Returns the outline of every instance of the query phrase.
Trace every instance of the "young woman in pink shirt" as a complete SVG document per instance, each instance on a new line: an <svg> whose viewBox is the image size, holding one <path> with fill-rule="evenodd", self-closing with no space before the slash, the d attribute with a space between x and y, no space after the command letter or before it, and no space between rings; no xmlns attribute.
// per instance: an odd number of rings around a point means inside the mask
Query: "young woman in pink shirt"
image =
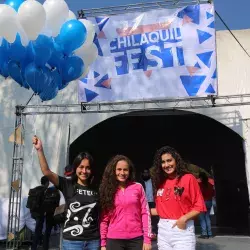
<svg viewBox="0 0 250 250"><path fill-rule="evenodd" d="M117 155L110 160L105 169L100 187L100 200L102 212L100 227L101 237L101 250L151 250L151 227L150 214L144 190L141 184L135 182L135 170L131 161L125 156L121 155Z"/></svg>

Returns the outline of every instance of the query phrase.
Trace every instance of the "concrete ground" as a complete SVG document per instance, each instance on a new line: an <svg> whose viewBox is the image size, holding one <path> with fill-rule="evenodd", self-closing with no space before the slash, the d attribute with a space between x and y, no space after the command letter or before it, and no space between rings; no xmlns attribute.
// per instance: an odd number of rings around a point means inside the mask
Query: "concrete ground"
<svg viewBox="0 0 250 250"><path fill-rule="evenodd" d="M196 250L250 250L250 237L230 236L218 236L211 239L197 239L197 243ZM50 250L59 250L58 243L58 237L54 236L52 236L51 241L51 246ZM158 250L156 242L154 240L152 250ZM25 250L29 249L29 246L24 246L19 248L21 249L19 250ZM4 250L5 249L5 245L0 245L0 250ZM42 247L39 247L38 250L42 250Z"/></svg>
<svg viewBox="0 0 250 250"><path fill-rule="evenodd" d="M245 237L227 236L218 236L211 239L197 239L197 241L196 250L250 250L250 237ZM156 242L155 243L154 241L152 250L158 250Z"/></svg>

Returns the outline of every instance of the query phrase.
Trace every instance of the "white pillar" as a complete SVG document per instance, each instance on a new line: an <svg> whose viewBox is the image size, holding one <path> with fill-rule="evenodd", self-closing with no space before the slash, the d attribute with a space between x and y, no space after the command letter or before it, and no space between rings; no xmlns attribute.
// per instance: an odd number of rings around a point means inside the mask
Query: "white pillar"
<svg viewBox="0 0 250 250"><path fill-rule="evenodd" d="M245 163L246 175L248 188L249 198L249 202L250 200L250 120L248 119L244 119L242 124L243 126L243 135L244 143L245 159Z"/></svg>

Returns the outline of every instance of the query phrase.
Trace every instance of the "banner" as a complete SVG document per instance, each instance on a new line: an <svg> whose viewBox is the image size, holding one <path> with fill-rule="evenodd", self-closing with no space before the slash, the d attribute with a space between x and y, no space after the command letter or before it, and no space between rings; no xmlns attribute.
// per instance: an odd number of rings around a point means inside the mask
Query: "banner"
<svg viewBox="0 0 250 250"><path fill-rule="evenodd" d="M122 101L148 99L155 99L213 95L217 93L216 54L215 36L214 15L214 6L211 4L203 4L199 5L193 5L177 9L160 9L138 13L131 13L106 17L98 17L89 19L96 24L96 36L94 41L98 49L98 59L91 65L90 70L86 78L79 80L79 102L118 101Z"/></svg>

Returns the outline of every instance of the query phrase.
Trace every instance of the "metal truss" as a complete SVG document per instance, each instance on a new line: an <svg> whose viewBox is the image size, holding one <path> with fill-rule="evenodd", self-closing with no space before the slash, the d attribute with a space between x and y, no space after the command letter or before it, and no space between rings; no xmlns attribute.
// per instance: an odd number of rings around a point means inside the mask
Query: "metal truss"
<svg viewBox="0 0 250 250"><path fill-rule="evenodd" d="M6 249L17 249L21 245L21 241L19 233L20 231L20 219L21 203L22 181L23 170L24 154L24 138L25 118L22 113L23 109L22 107L16 107L16 116L14 137L13 139L14 145L12 161L12 174L10 186L9 208L8 217L7 234Z"/></svg>
<svg viewBox="0 0 250 250"><path fill-rule="evenodd" d="M204 0L166 0L164 1L147 2L124 5L107 7L99 8L86 9L82 9L78 11L78 14L80 18L87 17L94 17L100 15L109 15L107 16L122 14L132 12L137 12L148 11L153 9L166 8L178 8L183 7L189 5L202 4L207 3L212 1Z"/></svg>
<svg viewBox="0 0 250 250"><path fill-rule="evenodd" d="M121 102L107 102L91 103L71 104L49 105L34 105L20 106L23 115L54 114L70 114L93 113L111 113L113 112L120 113L138 111L144 111L161 110L168 109L175 110L179 109L184 110L191 110L208 108L212 108L232 106L237 106L250 105L250 94L245 94L241 95L237 95L215 96L212 95L204 97L190 97L186 98L166 99L148 100L144 100Z"/></svg>

